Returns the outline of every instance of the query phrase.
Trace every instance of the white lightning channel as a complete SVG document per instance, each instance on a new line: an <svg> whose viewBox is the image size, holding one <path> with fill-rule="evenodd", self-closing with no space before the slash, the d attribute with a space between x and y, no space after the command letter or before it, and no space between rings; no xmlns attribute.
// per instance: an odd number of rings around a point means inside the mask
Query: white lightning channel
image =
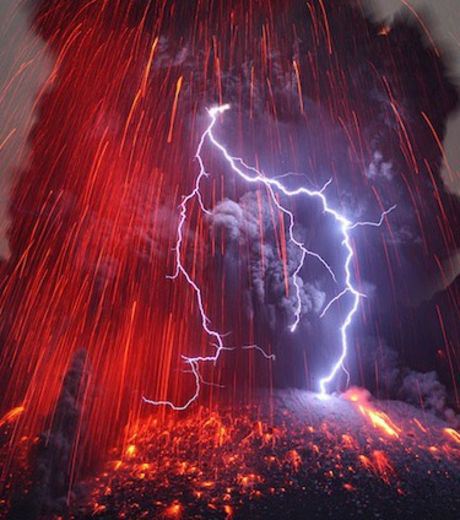
<svg viewBox="0 0 460 520"><path fill-rule="evenodd" d="M296 303L293 321L289 328L293 333L300 323L302 310L300 276L306 257L311 256L317 259L326 269L336 283L338 278L327 262L318 254L309 250L294 236L295 220L293 213L283 206L279 201L276 192L291 197L302 195L320 200L324 213L332 216L337 223L343 238L341 244L347 253L344 265L345 288L325 306L321 316L325 314L331 305L347 294L352 295L352 304L340 328L341 344L340 355L327 376L320 380L320 396L327 396L327 386L332 382L340 368L344 369L344 363L348 350L348 340L347 331L358 308L362 294L354 287L351 272L351 265L354 255L349 232L359 226L381 226L385 218L396 206L390 208L382 213L379 222L361 222L353 223L330 206L324 193L331 181L330 179L320 190L313 190L302 187L290 190L280 180L283 176L269 178L255 168L246 164L241 158L233 157L214 135L213 130L217 122L217 116L228 110L230 106L226 104L207 109L211 121L201 136L195 155L200 167L192 191L184 197L180 205L180 217L177 229L177 240L175 248L176 268L172 280L182 275L195 293L203 329L212 340L215 350L213 355L193 357L181 356L195 378L195 392L183 405L177 405L170 401L156 401L143 397L144 402L157 406L166 406L178 411L185 410L198 398L203 381L199 369L201 363L216 363L223 351L234 349L224 346L223 335L212 328L204 306L201 290L182 263L182 248L184 236L184 227L187 220L189 203L195 198L204 214L211 214L203 204L200 188L203 180L208 176L201 153L206 140L219 150L232 170L242 179L249 183L260 183L266 186L272 200L276 206L289 220L288 232L289 240L300 250L300 260L293 274L293 282L296 292ZM273 360L274 356L268 354L256 344L241 348L258 350L267 360Z"/></svg>

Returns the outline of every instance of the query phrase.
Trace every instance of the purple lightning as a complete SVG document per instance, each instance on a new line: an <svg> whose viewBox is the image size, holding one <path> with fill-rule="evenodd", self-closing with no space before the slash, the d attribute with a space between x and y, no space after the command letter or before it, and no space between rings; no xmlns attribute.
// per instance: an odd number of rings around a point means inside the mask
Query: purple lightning
<svg viewBox="0 0 460 520"><path fill-rule="evenodd" d="M195 392L181 407L169 401L155 401L142 397L146 403L158 406L166 406L179 411L187 409L200 395L201 384L205 384L198 369L201 363L216 363L223 351L233 350L233 348L224 346L223 335L212 328L204 306L201 290L182 263L182 248L185 224L187 219L189 203L195 198L204 214L210 214L203 204L200 190L202 181L208 176L201 153L207 139L219 150L233 171L241 178L249 183L261 183L265 185L275 205L289 220L288 232L289 240L300 250L300 260L293 274L293 282L296 293L296 305L294 313L294 320L290 327L291 332L295 331L300 322L302 309L301 296L301 287L299 283L299 276L307 256L312 256L322 264L336 283L337 281L335 274L327 262L318 254L307 249L304 244L294 237L295 219L293 213L283 206L276 196L275 189L282 194L289 197L301 195L319 199L323 208L323 212L333 216L339 226L343 239L341 243L347 253L344 265L345 281L345 288L325 306L320 316L323 317L332 305L347 294L352 294L353 304L340 327L341 341L341 353L328 375L320 380L320 396L327 397L327 385L332 382L340 368L344 369L344 363L348 350L348 340L347 331L358 308L362 294L353 286L350 268L354 255L349 232L359 226L381 226L385 217L397 207L395 205L382 213L379 222L351 222L337 211L330 207L324 193L331 181L330 179L320 190L311 190L301 187L291 191L279 181L282 177L268 178L255 168L247 165L242 159L231 156L227 150L214 136L213 130L217 122L217 117L231 107L227 104L208 109L210 122L200 139L195 156L199 164L200 168L192 191L184 197L180 206L180 217L177 229L177 240L175 249L176 261L176 270L170 278L175 280L181 273L196 294L203 329L212 340L215 351L213 355L193 357L181 356L195 378ZM258 350L267 360L275 360L274 356L268 354L256 344L241 348ZM253 174L245 173L237 164Z"/></svg>

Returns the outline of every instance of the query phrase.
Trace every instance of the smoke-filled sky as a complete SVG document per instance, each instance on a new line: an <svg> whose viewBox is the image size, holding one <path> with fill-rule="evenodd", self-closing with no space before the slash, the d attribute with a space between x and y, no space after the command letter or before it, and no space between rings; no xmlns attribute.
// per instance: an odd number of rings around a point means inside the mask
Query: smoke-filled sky
<svg viewBox="0 0 460 520"><path fill-rule="evenodd" d="M0 257L6 257L10 254L7 235L10 222L9 209L11 188L19 170L25 166L29 158L29 134L36 119L36 97L50 73L53 61L44 41L31 29L32 17L31 10L20 0L3 0L0 4L0 117L1 125L0 146Z"/></svg>
<svg viewBox="0 0 460 520"><path fill-rule="evenodd" d="M378 18L387 20L391 23L395 16L409 9L409 7L413 8L421 18L429 31L447 55L447 61L453 81L458 85L460 81L460 38L459 5L458 0L438 0L434 1L420 0L413 0L406 2L402 0L371 0L370 5L371 9ZM460 172L460 149L458 145L460 138L460 116L458 112L449 118L447 133L444 142L446 149L447 160L452 170ZM460 176L457 175L455 179L450 179L445 171L444 177L449 188L453 191L460 194Z"/></svg>

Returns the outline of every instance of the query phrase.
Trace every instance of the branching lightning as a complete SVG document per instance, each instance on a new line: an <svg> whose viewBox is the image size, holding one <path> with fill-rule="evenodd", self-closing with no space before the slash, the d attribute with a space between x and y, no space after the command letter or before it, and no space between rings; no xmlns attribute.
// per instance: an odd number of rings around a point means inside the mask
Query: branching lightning
<svg viewBox="0 0 460 520"><path fill-rule="evenodd" d="M280 203L277 194L292 197L302 195L320 200L324 213L334 217L343 238L341 244L346 252L344 267L345 288L324 307L320 317L324 316L333 304L348 294L352 296L352 304L344 320L340 326L341 347L339 356L328 375L320 379L320 396L326 396L328 386L334 379L340 368L345 370L344 363L348 350L348 331L363 295L354 287L351 272L351 266L354 255L349 232L359 226L382 226L385 217L397 207L395 205L382 213L378 222L359 222L353 223L329 205L325 192L331 181L330 179L320 190L312 190L302 187L290 190L281 182L282 176L268 178L261 172L255 168L246 164L241 158L233 157L214 135L213 130L217 122L217 117L229 109L230 105L226 104L207 109L211 121L201 136L195 155L199 165L199 171L192 191L184 197L180 205L180 217L177 229L177 240L175 248L176 266L175 272L170 278L175 279L182 275L195 293L203 329L210 338L214 349L214 355L193 357L181 356L195 378L195 393L182 405L176 405L170 401L155 401L143 397L145 402L157 406L166 406L179 411L187 409L199 396L201 384L205 384L200 373L200 363L217 363L222 352L233 349L224 345L224 335L213 329L204 305L201 290L182 263L182 248L184 236L184 227L187 220L189 203L195 199L205 214L211 213L204 205L201 194L201 182L209 176L202 157L202 151L206 141L210 142L222 155L231 169L243 180L252 184L260 183L266 187L274 204L289 220L288 232L289 240L300 252L300 259L293 273L293 284L295 288L296 302L293 321L289 327L291 332L296 331L301 319L302 309L300 275L307 256L311 256L320 262L328 272L333 280L337 283L337 276L326 260L316 253L306 248L304 244L295 237L295 218L292 212ZM258 345L249 345L241 348L258 350L267 360L274 360L274 356L268 354Z"/></svg>

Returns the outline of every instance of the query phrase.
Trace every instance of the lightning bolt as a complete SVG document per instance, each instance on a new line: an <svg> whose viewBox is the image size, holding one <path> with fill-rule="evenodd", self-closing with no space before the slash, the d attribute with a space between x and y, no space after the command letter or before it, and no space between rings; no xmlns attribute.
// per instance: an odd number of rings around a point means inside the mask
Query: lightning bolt
<svg viewBox="0 0 460 520"><path fill-rule="evenodd" d="M296 302L293 321L289 328L294 333L300 323L302 310L300 274L307 256L311 256L321 263L333 280L337 283L337 277L328 263L318 254L306 248L304 243L295 238L295 216L278 201L277 193L291 198L301 195L320 200L324 213L334 217L343 238L341 244L346 252L344 267L345 288L325 306L320 316L324 316L331 306L347 294L352 296L352 304L340 328L341 344L340 355L327 376L320 380L320 396L327 397L327 387L334 379L340 368L344 369L344 363L348 350L348 330L358 309L360 300L364 296L353 286L351 267L354 253L351 243L350 231L360 226L382 226L385 217L397 207L395 205L382 213L378 222L352 222L330 206L325 194L327 188L331 182L330 179L320 190L312 190L302 187L292 190L287 188L280 180L283 176L269 178L255 168L246 164L241 158L233 157L216 138L213 132L218 116L229 109L231 105L225 104L208 109L210 122L201 136L195 155L200 168L192 191L184 197L180 205L180 215L177 231L177 240L175 248L176 266L175 272L170 278L175 279L182 275L195 293L203 329L209 337L215 350L213 355L192 357L181 356L195 378L195 392L183 405L177 405L170 401L157 401L142 397L146 403L158 406L166 406L178 411L185 410L198 398L203 380L200 373L200 364L205 363L216 363L223 352L234 349L224 345L223 335L212 328L204 306L201 290L182 263L182 248L184 237L184 228L188 215L188 208L191 201L196 200L204 214L212 214L204 205L201 194L201 182L209 176L202 157L202 150L207 140L220 152L229 166L241 179L252 184L263 184L267 189L273 203L289 220L288 232L289 240L300 252L299 262L293 273L293 284L295 288ZM248 345L241 348L257 350L268 360L275 360L274 356L268 354L257 345Z"/></svg>

